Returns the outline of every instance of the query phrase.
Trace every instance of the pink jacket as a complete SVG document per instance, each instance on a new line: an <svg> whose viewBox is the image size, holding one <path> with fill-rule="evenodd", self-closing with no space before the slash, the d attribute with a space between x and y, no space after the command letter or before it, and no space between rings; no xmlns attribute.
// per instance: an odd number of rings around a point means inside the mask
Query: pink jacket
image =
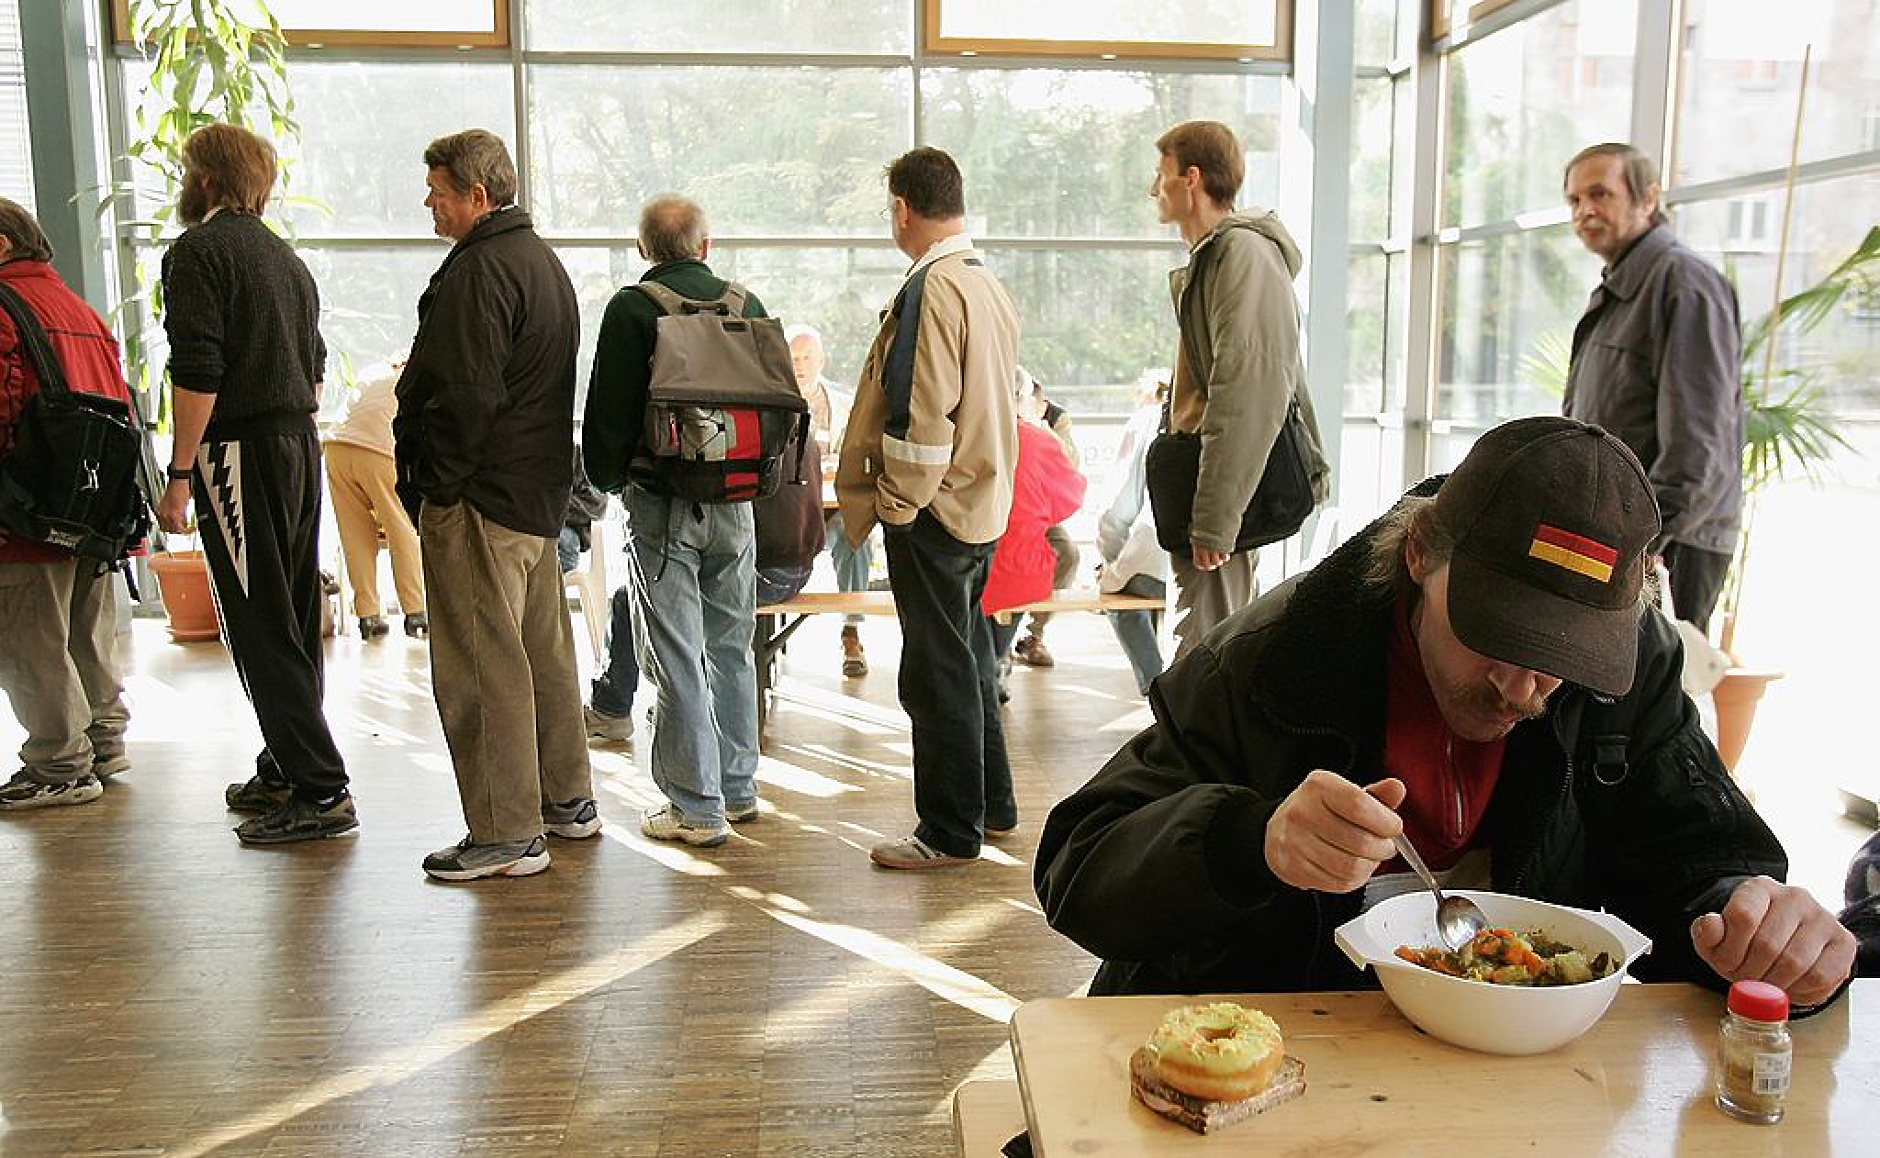
<svg viewBox="0 0 1880 1158"><path fill-rule="evenodd" d="M1013 499L1006 530L997 542L981 604L986 615L1050 598L1056 558L1044 535L1048 528L1074 515L1081 508L1087 480L1072 466L1056 436L1045 427L1019 419Z"/></svg>

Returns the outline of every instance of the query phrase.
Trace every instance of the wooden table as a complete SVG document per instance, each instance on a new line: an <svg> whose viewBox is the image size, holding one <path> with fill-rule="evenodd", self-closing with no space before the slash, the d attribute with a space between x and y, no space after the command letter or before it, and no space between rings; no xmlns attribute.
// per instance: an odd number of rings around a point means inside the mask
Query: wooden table
<svg viewBox="0 0 1880 1158"><path fill-rule="evenodd" d="M1267 1012L1281 1024L1289 1053L1305 1061L1308 1090L1302 1098L1215 1134L1200 1136L1143 1108L1129 1093L1127 1061L1169 1008L1193 999L1162 997L1043 999L1021 1006L1011 1022L1011 1041L1032 1141L1042 1156L1242 1154L1487 1156L1535 1155L1880 1155L1880 980L1864 980L1828 1012L1792 1025L1795 1059L1785 1120L1773 1127L1732 1120L1714 1106L1714 1059L1722 996L1690 985L1625 985L1603 1020L1583 1037L1553 1053L1529 1057L1495 1057L1445 1045L1410 1026L1381 992L1230 996Z"/></svg>

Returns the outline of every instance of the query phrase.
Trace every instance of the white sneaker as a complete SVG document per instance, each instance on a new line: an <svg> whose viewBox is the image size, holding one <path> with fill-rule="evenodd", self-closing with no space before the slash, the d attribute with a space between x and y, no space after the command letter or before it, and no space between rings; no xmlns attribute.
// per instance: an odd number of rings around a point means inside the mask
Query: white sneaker
<svg viewBox="0 0 1880 1158"><path fill-rule="evenodd" d="M726 843L731 831L728 824L721 822L715 826L700 826L688 821L675 806L669 804L663 807L649 810L642 815L641 830L644 835L655 840L678 841L697 847L715 847Z"/></svg>
<svg viewBox="0 0 1880 1158"><path fill-rule="evenodd" d="M71 781L60 783L44 783L33 780L23 770L0 788L0 810L25 810L67 805L78 805L95 801L103 795L103 788L98 778L89 772Z"/></svg>

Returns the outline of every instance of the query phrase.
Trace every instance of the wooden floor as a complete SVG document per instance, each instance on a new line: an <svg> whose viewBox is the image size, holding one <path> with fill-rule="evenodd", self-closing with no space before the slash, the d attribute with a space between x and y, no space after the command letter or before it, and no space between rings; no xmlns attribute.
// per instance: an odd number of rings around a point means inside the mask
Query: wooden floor
<svg viewBox="0 0 1880 1158"><path fill-rule="evenodd" d="M1070 614L1051 628L1059 667L1015 672L1008 726L1022 812L1020 837L969 868L927 875L873 869L866 848L912 828L907 732L894 701L896 631L888 620L863 627L874 671L861 681L839 679L838 619L819 616L791 642L759 778L767 813L716 851L645 841L632 821L657 792L620 748L593 749L605 831L595 841L552 843L553 868L533 878L444 886L420 873L420 857L461 837L463 826L430 695L424 648L401 637L330 644L327 708L353 776L362 826L356 837L270 850L240 847L220 802L223 784L247 775L259 738L220 645L172 645L157 621L132 625L133 770L90 806L0 817L0 1154L298 1154L949 1155L951 1096L965 1079L1011 1077L1005 1020L1020 1001L1078 991L1094 962L1044 927L1030 884L1031 852L1048 805L1081 782L1144 716L1125 666L1100 618ZM0 745L16 746L18 729L0 712Z"/></svg>
<svg viewBox="0 0 1880 1158"><path fill-rule="evenodd" d="M906 875L871 868L866 847L911 828L907 729L894 703L895 631L889 620L864 625L873 674L841 681L835 617L818 616L791 641L760 775L767 813L722 849L699 851L642 840L632 819L657 793L622 749L593 749L606 830L593 842L553 842L554 867L536 878L445 886L423 877L418 859L460 837L463 826L429 691L424 649L398 635L368 644L346 637L330 644L328 710L354 777L363 828L355 837L270 851L239 847L220 802L223 784L246 775L259 738L220 645L173 646L154 620L132 627L133 771L90 806L0 818L0 1155L451 1155L466 1154L918 1156L951 1154L950 1095L963 1080L1012 1078L1005 1023L1018 1002L1079 991L1095 963L1044 927L1029 881L1041 819L1147 717L1106 624L1074 613L1051 625L1055 670L1015 670L1007 724L1022 811L1020 838L961 871ZM1791 847L1822 846L1822 870L1806 882L1828 900L1859 830L1816 810L1803 831L1776 823ZM0 752L18 745L17 728L0 712Z"/></svg>

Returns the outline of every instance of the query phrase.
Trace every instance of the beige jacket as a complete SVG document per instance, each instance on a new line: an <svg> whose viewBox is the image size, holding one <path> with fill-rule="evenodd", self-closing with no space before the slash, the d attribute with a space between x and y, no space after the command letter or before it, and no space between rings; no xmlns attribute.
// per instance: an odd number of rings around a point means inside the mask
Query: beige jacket
<svg viewBox="0 0 1880 1158"><path fill-rule="evenodd" d="M1301 265L1300 251L1274 213L1229 214L1193 247L1188 265L1170 272L1170 285L1180 333L1170 404L1170 429L1202 435L1202 453L1192 512L1191 541L1197 546L1231 553L1241 518L1257 487L1291 401L1297 398L1306 435L1305 458L1316 498L1322 503L1329 493L1329 470L1306 381L1299 340L1299 318L1292 283Z"/></svg>
<svg viewBox="0 0 1880 1158"><path fill-rule="evenodd" d="M877 521L893 526L907 525L925 508L956 539L973 545L994 541L1004 532L1011 504L1017 444L1012 387L1017 363L1018 320L1013 302L964 235L940 241L914 265L887 311L861 372L842 445L836 487L846 532L857 546Z"/></svg>

